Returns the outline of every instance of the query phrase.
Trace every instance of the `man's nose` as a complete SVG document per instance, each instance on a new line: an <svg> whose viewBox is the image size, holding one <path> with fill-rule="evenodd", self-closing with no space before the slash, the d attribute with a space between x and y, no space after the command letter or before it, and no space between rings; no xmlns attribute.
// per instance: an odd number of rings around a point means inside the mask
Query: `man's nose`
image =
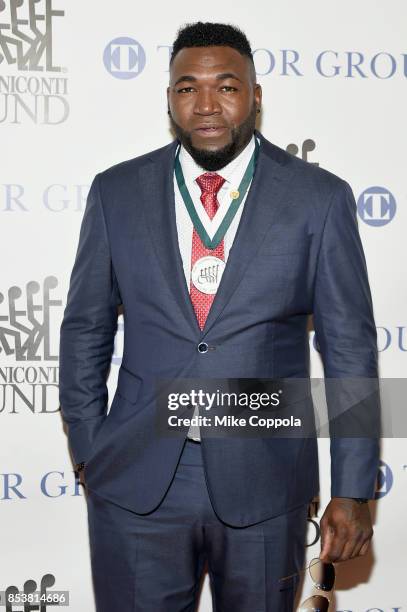
<svg viewBox="0 0 407 612"><path fill-rule="evenodd" d="M216 94L210 91L206 90L202 90L197 94L194 110L195 114L202 115L208 115L217 114L221 112L221 107L217 98Z"/></svg>

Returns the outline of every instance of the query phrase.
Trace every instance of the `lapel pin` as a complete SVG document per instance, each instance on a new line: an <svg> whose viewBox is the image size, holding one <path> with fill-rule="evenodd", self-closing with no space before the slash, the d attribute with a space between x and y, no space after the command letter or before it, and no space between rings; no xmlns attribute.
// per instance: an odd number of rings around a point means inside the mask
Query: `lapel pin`
<svg viewBox="0 0 407 612"><path fill-rule="evenodd" d="M239 196L240 195L238 190L234 190L230 192L230 195L232 199L237 199Z"/></svg>

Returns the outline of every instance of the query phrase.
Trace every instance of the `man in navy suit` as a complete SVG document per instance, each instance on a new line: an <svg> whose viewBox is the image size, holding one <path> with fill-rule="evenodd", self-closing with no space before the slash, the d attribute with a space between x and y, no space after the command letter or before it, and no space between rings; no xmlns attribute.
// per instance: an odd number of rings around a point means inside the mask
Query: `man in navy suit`
<svg viewBox="0 0 407 612"><path fill-rule="evenodd" d="M161 380L268 379L309 381L308 317L312 314L326 379L377 379L376 332L364 255L358 232L354 197L348 184L333 174L290 155L255 130L256 115L261 111L261 87L257 84L251 48L244 34L233 26L200 22L181 29L172 49L167 110L177 139L165 147L107 169L96 176L89 192L61 330L60 361L60 402L73 456L86 481L93 580L98 611L182 612L195 610L203 568L207 562L214 607L219 612L264 612L292 610L303 563L308 504L319 490L317 437L208 436L195 418L180 436L160 435L155 422L156 382ZM342 561L366 553L373 532L367 499L374 497L379 454L378 437L346 436L331 438L331 499L321 520L322 561ZM124 312L124 348L117 389L107 415L107 381L120 303ZM309 385L302 386L292 401L304 415L313 412ZM368 420L378 420L378 402L369 402ZM327 403L333 418L333 401Z"/></svg>

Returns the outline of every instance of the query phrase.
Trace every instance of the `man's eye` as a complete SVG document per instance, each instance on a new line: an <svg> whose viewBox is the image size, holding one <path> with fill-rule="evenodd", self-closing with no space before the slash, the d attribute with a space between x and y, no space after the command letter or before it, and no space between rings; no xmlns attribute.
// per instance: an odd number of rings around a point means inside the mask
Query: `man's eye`
<svg viewBox="0 0 407 612"><path fill-rule="evenodd" d="M224 86L220 89L227 91L237 91L237 88L230 86Z"/></svg>
<svg viewBox="0 0 407 612"><path fill-rule="evenodd" d="M185 87L177 90L177 93L191 93L189 92L193 91L193 87Z"/></svg>

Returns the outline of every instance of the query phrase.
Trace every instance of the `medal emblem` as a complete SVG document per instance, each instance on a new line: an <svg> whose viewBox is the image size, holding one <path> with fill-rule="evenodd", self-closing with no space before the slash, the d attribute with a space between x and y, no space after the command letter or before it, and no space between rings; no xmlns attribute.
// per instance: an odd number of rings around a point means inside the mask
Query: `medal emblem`
<svg viewBox="0 0 407 612"><path fill-rule="evenodd" d="M201 292L207 294L216 294L224 270L226 265L224 261L217 257L213 256L205 256L196 261L192 269L191 274L192 281L195 287Z"/></svg>

